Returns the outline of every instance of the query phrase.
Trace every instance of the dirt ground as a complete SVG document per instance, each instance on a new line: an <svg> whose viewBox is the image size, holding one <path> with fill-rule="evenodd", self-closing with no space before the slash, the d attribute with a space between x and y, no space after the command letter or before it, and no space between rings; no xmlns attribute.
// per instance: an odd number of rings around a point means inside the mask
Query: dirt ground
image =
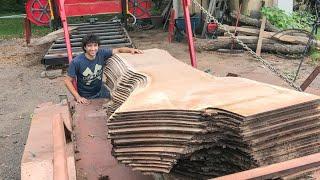
<svg viewBox="0 0 320 180"><path fill-rule="evenodd" d="M0 179L20 179L20 163L28 133L33 111L38 104L45 102L51 101L56 103L59 102L59 96L67 93L62 81L64 77L59 77L54 79L42 78L40 75L46 68L39 62L49 46L35 47L27 47L22 39L14 39L12 40L0 40L0 80L1 84L0 89L0 170ZM246 53L233 55L214 52L197 52L198 70L207 71L215 76L224 76L228 73L234 73L240 75L241 77L285 87L290 87L262 65ZM187 43L173 43L169 44L167 41L167 33L160 30L152 30L142 32L133 32L129 33L135 45L140 49L158 48L167 50L171 55L180 60L189 64L189 55ZM261 55L277 68L288 74L292 74L298 66L299 60L282 59L270 54ZM308 75L315 67L305 62L302 67L302 72L298 80L297 84L301 84ZM320 96L320 77L318 77L306 91Z"/></svg>

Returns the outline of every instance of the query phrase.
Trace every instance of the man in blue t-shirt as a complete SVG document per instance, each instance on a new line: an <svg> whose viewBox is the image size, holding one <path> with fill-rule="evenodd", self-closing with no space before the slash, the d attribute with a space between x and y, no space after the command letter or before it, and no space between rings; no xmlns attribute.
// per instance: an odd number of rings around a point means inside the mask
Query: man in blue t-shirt
<svg viewBox="0 0 320 180"><path fill-rule="evenodd" d="M106 62L113 54L120 53L126 53L139 54L144 53L140 50L126 47L111 49L108 48L104 49L99 49L100 42L98 37L93 34L87 34L82 40L82 48L84 52L73 59L69 66L68 72L67 76L64 81L68 89L74 97L78 103L82 103L85 104L89 103L88 99L103 98L110 98L110 94L102 83L103 70ZM73 85L73 80L77 80L77 91Z"/></svg>

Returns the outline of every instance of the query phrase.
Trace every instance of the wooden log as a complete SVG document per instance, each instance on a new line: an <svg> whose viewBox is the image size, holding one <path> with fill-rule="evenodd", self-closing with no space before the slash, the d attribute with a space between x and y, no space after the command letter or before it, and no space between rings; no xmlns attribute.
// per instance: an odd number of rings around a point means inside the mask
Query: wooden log
<svg viewBox="0 0 320 180"><path fill-rule="evenodd" d="M63 29L59 29L59 30L54 31L41 38L32 44L32 45L36 45L37 46L49 43L51 43L58 39L59 38L63 37L64 36L64 32ZM70 33L76 29L78 28L76 27L71 26L67 29L69 29L69 33Z"/></svg>
<svg viewBox="0 0 320 180"><path fill-rule="evenodd" d="M232 33L235 31L235 28L239 34L240 33L244 35L253 36L257 36L259 33L259 29L256 29L258 28L252 26L248 27L238 27L226 25L224 25L225 28ZM226 32L222 29L221 30L222 32Z"/></svg>
<svg viewBox="0 0 320 180"><path fill-rule="evenodd" d="M261 48L262 53L263 52L274 52L292 54L298 54L303 53L305 46L303 45L298 45L282 44L274 40L264 38L263 40L264 44ZM210 51L214 51L220 49L227 49L231 48L232 43L232 39L228 37L225 37L214 40L197 39L196 42L196 49L199 51L205 50ZM258 39L258 37L253 37L248 36L251 38L245 38L239 37L239 39L243 41L247 46L253 50L256 50ZM243 49L241 48L243 47L238 44L236 44L235 49Z"/></svg>
<svg viewBox="0 0 320 180"><path fill-rule="evenodd" d="M260 27L261 24L259 20L252 18L242 15L240 15L239 21L245 24L254 26L259 27ZM269 22L267 20L266 24L266 28L264 28L268 31L276 32L280 30L277 28ZM235 18L236 20L237 16L237 12L234 11L230 13L231 17Z"/></svg>
<svg viewBox="0 0 320 180"><path fill-rule="evenodd" d="M308 42L308 37L296 36L287 35L283 35L283 33L276 34L275 32L266 32L266 30L263 34L263 38L272 38L272 39L288 43L295 44L301 44L306 45ZM241 33L242 34L251 36L255 36L259 35L259 30L254 28L237 27L237 32ZM235 31L235 26L231 26L225 25L224 26L228 31L233 32ZM316 40L313 40L312 44L317 47L320 47L320 41Z"/></svg>
<svg viewBox="0 0 320 180"><path fill-rule="evenodd" d="M211 46L217 46L215 47L221 46L223 47L228 45L233 42L232 38L225 36L221 36L223 37L218 37L218 39L211 40L201 39L196 39L195 43L196 43L197 48L202 49L202 48L205 49L208 47L209 47L209 49L213 50ZM237 36L237 38L246 44L257 44L258 38L259 37L253 36ZM269 39L264 38L264 42L267 44L270 44L277 43L276 41ZM236 41L235 43L237 44Z"/></svg>

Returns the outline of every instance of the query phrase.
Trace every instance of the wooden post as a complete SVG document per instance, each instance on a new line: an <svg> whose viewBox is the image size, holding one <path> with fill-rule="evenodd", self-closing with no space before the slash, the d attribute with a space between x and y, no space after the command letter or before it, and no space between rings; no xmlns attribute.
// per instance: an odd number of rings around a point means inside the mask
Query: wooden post
<svg viewBox="0 0 320 180"><path fill-rule="evenodd" d="M30 20L26 17L24 19L24 35L26 40L26 44L29 45L31 40L31 32L32 34L31 29L31 24Z"/></svg>
<svg viewBox="0 0 320 180"><path fill-rule="evenodd" d="M266 18L267 17L263 16L261 22L259 37L257 44L256 53L258 56L261 56L261 49L263 37L265 27L266 23ZM263 0L262 5L263 8L265 4L265 3Z"/></svg>
<svg viewBox="0 0 320 180"><path fill-rule="evenodd" d="M259 37L257 45L256 53L259 57L261 55L261 51L263 36L266 22L266 18L265 15L262 19L261 24Z"/></svg>
<svg viewBox="0 0 320 180"><path fill-rule="evenodd" d="M308 89L307 88L314 80L318 75L320 72L320 66L317 66L314 70L303 83L300 87L304 92L306 90L304 89Z"/></svg>

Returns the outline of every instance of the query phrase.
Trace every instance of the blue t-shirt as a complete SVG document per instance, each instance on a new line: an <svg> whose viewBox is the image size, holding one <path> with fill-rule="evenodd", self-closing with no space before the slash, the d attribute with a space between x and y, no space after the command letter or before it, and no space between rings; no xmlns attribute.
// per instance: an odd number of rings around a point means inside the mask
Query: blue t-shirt
<svg viewBox="0 0 320 180"><path fill-rule="evenodd" d="M69 63L68 74L69 76L77 79L77 86L79 95L86 98L96 95L101 90L103 71L105 64L106 60L112 56L112 50L110 49L99 49L94 60L90 60L86 58L85 54L83 53L74 58L70 64Z"/></svg>

